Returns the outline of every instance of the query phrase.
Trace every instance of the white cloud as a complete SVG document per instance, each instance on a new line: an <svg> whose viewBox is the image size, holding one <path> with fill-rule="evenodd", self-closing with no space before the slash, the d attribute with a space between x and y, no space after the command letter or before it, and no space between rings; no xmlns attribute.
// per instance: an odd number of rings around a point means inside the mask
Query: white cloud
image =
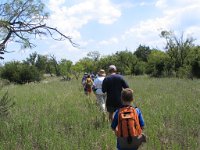
<svg viewBox="0 0 200 150"><path fill-rule="evenodd" d="M111 38L107 40L104 40L99 42L100 45L110 45L115 44L119 42L118 38L114 37Z"/></svg>
<svg viewBox="0 0 200 150"><path fill-rule="evenodd" d="M192 26L188 28L187 29L185 32L185 34L189 37L191 37L195 39L194 43L199 45L200 43L200 36L199 38L200 32L200 26Z"/></svg>
<svg viewBox="0 0 200 150"><path fill-rule="evenodd" d="M167 1L165 0L158 0L155 4L155 6L161 9L163 9L167 7Z"/></svg>
<svg viewBox="0 0 200 150"><path fill-rule="evenodd" d="M143 2L145 1L141 2L140 1L139 6L149 6L153 4L152 2Z"/></svg>
<svg viewBox="0 0 200 150"><path fill-rule="evenodd" d="M161 31L164 30L169 30L171 27L174 21L170 20L166 15L165 17L161 18L150 19L146 21L142 21L138 24L133 26L133 27L126 31L122 37L122 41L126 41L131 39L133 41L132 44L136 49L139 44L143 44L154 48L159 47L159 48L163 48L163 40L160 38L159 37Z"/></svg>
<svg viewBox="0 0 200 150"><path fill-rule="evenodd" d="M66 34L70 34L73 38L77 39L81 39L81 35L79 31L82 27L88 23L93 20L98 22L102 24L111 24L115 22L121 15L121 13L118 7L113 4L108 0L100 0L102 1L96 0L85 0L75 5L69 6L65 5L66 0L50 0L48 5L50 10L51 10L50 22L49 23L57 27Z"/></svg>
<svg viewBox="0 0 200 150"><path fill-rule="evenodd" d="M80 32L80 29L89 23L93 21L94 21L100 24L109 25L113 24L121 15L120 7L119 6L114 4L109 0L79 0L79 2L75 4L71 5L67 5L67 0L49 0L49 4L47 5L49 8L51 12L48 24L52 26L57 28L66 35L70 36L74 42L80 44L80 49L81 47L82 51L79 51L79 53L78 57L83 56L85 52L84 51L85 48L90 44L94 42L93 39L87 38L91 40L85 42ZM55 43L50 43L49 45L52 49L56 49L59 51L56 51L57 55L61 55L66 56L66 51L72 55L76 50L77 52L77 48L73 48L72 45L71 46L67 40L68 44L60 44L60 42ZM112 42L112 43L116 40L112 39L107 42ZM56 53L53 51L47 51L50 53ZM65 49L66 50L61 50L61 49ZM75 59L74 57L73 60Z"/></svg>
<svg viewBox="0 0 200 150"><path fill-rule="evenodd" d="M189 28L187 24L192 24L192 23L200 25L200 16L196 14L200 14L200 1L192 1L184 0L181 4L180 0L176 0L172 5L169 1L163 0L158 0L155 6L161 8L166 8L161 10L160 14L164 15L163 16L155 18L151 18L147 20L143 20L139 22L140 23L134 25L123 34L122 39L123 41L127 41L131 39L134 41L133 45L142 44L144 44L153 47L158 47L162 48L163 42L163 41L159 36L160 32L163 30L172 30L180 33L181 32L189 33L194 36L199 36L196 34L200 34L200 28L199 26L195 26L189 25L190 26ZM181 5L177 5L179 1Z"/></svg>
<svg viewBox="0 0 200 150"><path fill-rule="evenodd" d="M113 4L108 0L100 0L102 1L97 0L98 3L95 4L97 4L96 7L97 5L96 9L97 7L96 13L99 17L99 23L106 24L111 24L115 22L121 15L121 13L118 7Z"/></svg>

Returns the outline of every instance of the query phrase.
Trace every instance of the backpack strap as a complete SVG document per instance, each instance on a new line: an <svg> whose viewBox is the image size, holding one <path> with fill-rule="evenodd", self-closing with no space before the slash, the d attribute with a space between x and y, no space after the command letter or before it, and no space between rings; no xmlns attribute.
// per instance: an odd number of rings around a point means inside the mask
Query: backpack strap
<svg viewBox="0 0 200 150"><path fill-rule="evenodd" d="M132 141L131 133L130 132L130 128L129 123L127 118L126 120L127 124L128 134L127 142L130 144ZM130 110L130 107L129 108Z"/></svg>

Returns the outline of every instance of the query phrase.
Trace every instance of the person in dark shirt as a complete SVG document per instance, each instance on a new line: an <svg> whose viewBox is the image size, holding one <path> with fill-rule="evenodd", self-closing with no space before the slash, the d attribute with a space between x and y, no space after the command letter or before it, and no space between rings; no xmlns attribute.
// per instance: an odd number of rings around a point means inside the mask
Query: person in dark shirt
<svg viewBox="0 0 200 150"><path fill-rule="evenodd" d="M122 89L129 88L128 84L127 83L124 79L122 75L116 74L117 70L116 66L114 65L110 65L108 69L110 75L104 78L102 85L102 91L103 93L107 93L106 106L107 111L109 114L109 120L112 121L113 115L113 114L116 110L122 106L121 97L121 93Z"/></svg>

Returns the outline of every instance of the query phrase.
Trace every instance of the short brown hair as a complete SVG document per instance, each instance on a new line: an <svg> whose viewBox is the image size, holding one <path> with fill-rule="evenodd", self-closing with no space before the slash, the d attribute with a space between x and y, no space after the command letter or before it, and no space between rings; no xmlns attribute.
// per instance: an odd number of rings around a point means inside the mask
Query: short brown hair
<svg viewBox="0 0 200 150"><path fill-rule="evenodd" d="M133 101L133 90L129 88L125 88L127 89L123 89L121 93L121 99L126 102L130 102Z"/></svg>

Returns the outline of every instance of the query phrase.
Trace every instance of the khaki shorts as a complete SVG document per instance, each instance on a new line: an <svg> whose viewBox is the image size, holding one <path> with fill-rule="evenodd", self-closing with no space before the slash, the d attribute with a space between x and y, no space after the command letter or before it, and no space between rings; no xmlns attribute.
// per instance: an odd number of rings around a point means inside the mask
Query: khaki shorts
<svg viewBox="0 0 200 150"><path fill-rule="evenodd" d="M119 108L108 106L106 106L107 112L112 113L113 113Z"/></svg>
<svg viewBox="0 0 200 150"><path fill-rule="evenodd" d="M131 143L128 143L128 138L122 137L118 137L117 140L120 146L120 148L125 149L129 149L134 148L135 149L139 148L140 145L144 142L146 142L146 136L143 134L137 137L131 137L132 139Z"/></svg>

